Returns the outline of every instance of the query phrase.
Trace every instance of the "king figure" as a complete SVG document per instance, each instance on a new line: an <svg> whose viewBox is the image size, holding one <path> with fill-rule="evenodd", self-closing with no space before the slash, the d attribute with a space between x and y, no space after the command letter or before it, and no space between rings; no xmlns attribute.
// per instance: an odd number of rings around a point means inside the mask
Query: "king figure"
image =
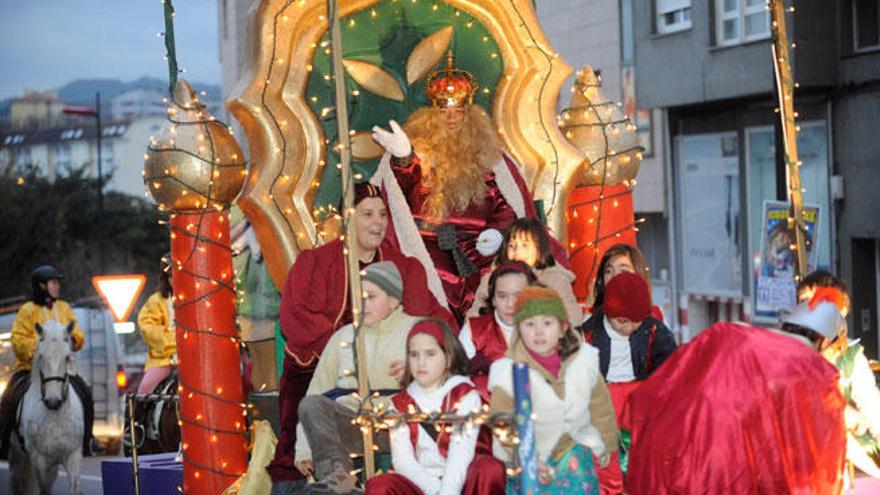
<svg viewBox="0 0 880 495"><path fill-rule="evenodd" d="M461 323L472 302L482 274L491 269L492 257L501 245L503 232L519 217L538 218L537 210L516 163L502 148L500 139L487 112L472 100L480 86L472 74L454 67L451 52L447 60L447 67L430 75L427 81L426 90L430 105L414 112L403 127L393 120L389 122L390 132L377 126L373 128L373 139L387 151L370 182L382 186L388 200L393 227L387 234L403 252L420 260L426 268L429 286L439 301L446 304ZM558 243L554 243L556 258L566 258Z"/></svg>

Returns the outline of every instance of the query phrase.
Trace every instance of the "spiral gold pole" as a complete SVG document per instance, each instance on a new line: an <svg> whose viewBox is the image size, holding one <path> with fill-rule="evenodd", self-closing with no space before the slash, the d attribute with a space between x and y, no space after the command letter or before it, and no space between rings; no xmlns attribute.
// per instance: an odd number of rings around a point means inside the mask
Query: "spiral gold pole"
<svg viewBox="0 0 880 495"><path fill-rule="evenodd" d="M365 336L361 330L363 302L359 265L357 234L354 225L354 183L351 171L351 143L349 131L348 113L342 57L342 44L340 20L337 0L327 0L328 16L331 23L331 41L332 59L335 89L335 111L337 122L343 196L344 224L343 231L346 256L346 267L352 298L352 317L355 339L355 357L358 387L358 394L362 399L370 394L367 378L365 343ZM373 451L373 428L362 427L363 442L364 474L365 479L372 477L375 471Z"/></svg>
<svg viewBox="0 0 880 495"><path fill-rule="evenodd" d="M802 279L807 273L806 252L804 233L802 189L799 172L801 163L798 158L797 141L797 126L795 122L794 99L794 90L797 85L793 82L788 35L786 25L784 0L769 0L768 4L771 14L772 50L779 105L779 114L781 120L785 154L787 187L792 213L789 219L789 225L795 231L797 263L796 281Z"/></svg>

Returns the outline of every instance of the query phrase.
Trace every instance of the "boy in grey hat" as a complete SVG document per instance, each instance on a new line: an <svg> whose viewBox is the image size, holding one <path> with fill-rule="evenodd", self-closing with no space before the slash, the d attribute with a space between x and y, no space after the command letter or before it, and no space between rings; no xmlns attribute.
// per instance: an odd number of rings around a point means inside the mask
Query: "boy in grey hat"
<svg viewBox="0 0 880 495"><path fill-rule="evenodd" d="M355 417L358 401L352 395L358 390L354 351L354 326L348 323L333 335L321 355L306 396L300 404L296 451L296 464L303 472L313 472L318 482L307 486L300 493L321 494L356 493L356 477L350 474L352 467L350 454L362 452L362 435L352 421ZM380 394L379 402L388 402L387 397L400 390L400 381L405 367L406 349L406 338L413 325L421 319L404 313L401 303L404 288L401 275L394 262L384 261L371 264L361 272L364 296L363 323L360 331L364 332L366 356L359 357L359 362L364 363L370 390ZM387 433L374 437L380 452L388 452L389 448Z"/></svg>

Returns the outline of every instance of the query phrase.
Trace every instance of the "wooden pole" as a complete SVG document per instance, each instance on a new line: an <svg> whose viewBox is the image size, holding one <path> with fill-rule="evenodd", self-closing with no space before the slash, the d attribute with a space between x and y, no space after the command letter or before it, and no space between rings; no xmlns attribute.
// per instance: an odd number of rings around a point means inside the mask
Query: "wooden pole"
<svg viewBox="0 0 880 495"><path fill-rule="evenodd" d="M355 339L355 358L358 386L358 394L362 399L367 398L370 393L365 362L365 337L361 331L363 308L363 301L359 265L357 234L354 225L354 183L350 165L351 159L350 137L347 107L347 98L342 60L342 44L338 0L327 0L328 18L331 23L331 44L333 73L335 88L335 111L337 122L343 201L343 210L344 226L343 233L346 257L346 267L352 298L352 316ZM364 466L365 479L372 477L375 471L373 447L372 427L362 425Z"/></svg>
<svg viewBox="0 0 880 495"><path fill-rule="evenodd" d="M791 212L789 219L789 227L795 231L797 263L796 282L806 275L807 269L804 233L806 229L803 220L803 207L802 190L799 172L801 163L798 158L797 143L797 129L793 102L795 85L792 74L788 35L786 25L784 0L769 0L771 15L772 51L782 129L786 168L786 183Z"/></svg>

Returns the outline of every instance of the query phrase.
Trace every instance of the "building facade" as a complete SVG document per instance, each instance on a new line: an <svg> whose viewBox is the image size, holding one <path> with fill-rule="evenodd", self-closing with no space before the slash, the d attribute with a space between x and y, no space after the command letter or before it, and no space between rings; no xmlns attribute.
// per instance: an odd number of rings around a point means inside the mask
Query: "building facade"
<svg viewBox="0 0 880 495"><path fill-rule="evenodd" d="M42 126L48 123L59 124L63 119L62 111L64 107L64 103L55 92L36 92L28 91L22 96L12 101L10 108L10 123L13 128L23 129L27 128L31 129Z"/></svg>
<svg viewBox="0 0 880 495"><path fill-rule="evenodd" d="M114 120L128 120L140 117L153 116L164 116L168 105L164 102L166 95L159 91L148 89L135 89L128 91L113 98L110 103L110 118Z"/></svg>
<svg viewBox="0 0 880 495"><path fill-rule="evenodd" d="M772 250L762 250L762 238L773 240L771 215L765 213L765 202L786 200L786 176L771 51L770 15L762 0L649 0L634 11L634 65L639 105L661 110L667 135L665 156L672 262L676 267L676 289L689 317L689 330L696 331L717 320L752 318L761 323L775 323L775 315L763 309L766 294L760 288ZM849 319L851 336L862 339L871 356L878 352L878 245L880 217L873 213L872 195L880 183L876 162L880 155L880 141L870 138L880 116L880 53L878 0L842 0L838 2L805 1L793 3L796 8L787 18L792 42L794 78L799 85L794 100L799 130L797 139L805 204L816 206L819 216L811 236L816 266L838 273L849 281L853 294L853 311Z"/></svg>
<svg viewBox="0 0 880 495"><path fill-rule="evenodd" d="M32 166L51 180L68 168L86 167L86 172L93 177L97 175L97 150L96 127L90 122L85 122L33 130L21 129L0 133L0 171L19 173ZM143 195L145 191L142 176L144 152L151 135L157 135L165 118L159 117L146 117L133 120L110 121L102 125L101 155L102 173L110 178L104 187L135 196Z"/></svg>

